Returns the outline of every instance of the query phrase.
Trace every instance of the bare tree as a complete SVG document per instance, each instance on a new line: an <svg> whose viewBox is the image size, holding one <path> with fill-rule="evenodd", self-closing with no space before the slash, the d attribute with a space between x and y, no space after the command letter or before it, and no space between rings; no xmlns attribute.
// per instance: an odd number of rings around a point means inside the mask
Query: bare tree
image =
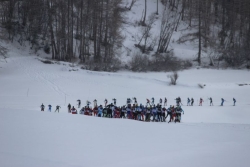
<svg viewBox="0 0 250 167"><path fill-rule="evenodd" d="M131 10L134 5L135 4L137 0L131 0L131 2L128 8L126 9Z"/></svg>
<svg viewBox="0 0 250 167"><path fill-rule="evenodd" d="M157 0L156 7L157 8L156 11L156 15L160 14L159 13L158 11L159 5L158 4L158 0Z"/></svg>
<svg viewBox="0 0 250 167"><path fill-rule="evenodd" d="M179 77L178 73L175 71L170 75L168 75L168 78L170 78L170 84L172 85L176 85L177 84L177 80Z"/></svg>
<svg viewBox="0 0 250 167"><path fill-rule="evenodd" d="M161 22L160 36L159 39L157 50L158 53L162 53L167 52L167 51L169 44L171 38L176 26L178 22L178 18L180 17L180 13L176 9L175 12L173 12L165 8L163 12L163 16Z"/></svg>
<svg viewBox="0 0 250 167"><path fill-rule="evenodd" d="M5 59L5 63L6 61L7 56L6 55L8 50L6 50L8 49L0 45L0 58L1 56L4 61ZM0 59L1 61L1 58Z"/></svg>
<svg viewBox="0 0 250 167"><path fill-rule="evenodd" d="M145 0L144 6L145 5L143 16L141 22L141 24L142 26L146 26L145 20L146 22L147 8L147 0Z"/></svg>
<svg viewBox="0 0 250 167"><path fill-rule="evenodd" d="M156 20L154 14L151 14L146 22L146 26L141 27L142 31L141 31L142 33L140 38L138 44L135 44L135 46L141 49L142 53L144 53L148 50L152 50L152 48L149 48L147 49L149 41L148 41L150 37L151 39L152 34L150 32L154 23ZM142 44L140 43L145 42Z"/></svg>

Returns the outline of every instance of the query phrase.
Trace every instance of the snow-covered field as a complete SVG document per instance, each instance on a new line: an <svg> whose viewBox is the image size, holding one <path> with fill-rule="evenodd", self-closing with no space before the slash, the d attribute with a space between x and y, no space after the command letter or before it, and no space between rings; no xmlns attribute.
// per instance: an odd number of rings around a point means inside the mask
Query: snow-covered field
<svg viewBox="0 0 250 167"><path fill-rule="evenodd" d="M250 146L250 103L249 99L250 89L250 76L249 71L241 70L227 70L193 69L179 72L178 86L170 86L167 75L171 73L142 73L120 72L116 73L100 72L94 72L82 70L78 67L70 67L68 63L61 62L53 65L44 64L39 61L40 57L31 56L25 51L19 51L12 48L9 53L8 63L1 63L0 76L0 149L0 166L9 167L17 166L26 167L67 167L71 166L102 167L133 166L137 167L166 166L207 167L222 166L233 167L237 166L246 167L250 164L249 154ZM92 101L96 98L101 105L106 97L110 103L112 98L116 98L118 105L124 105L127 97L131 97L137 97L139 103L145 104L147 98L154 97L157 101L161 98L168 97L168 105L175 104L175 98L181 96L185 114L182 118L182 123L148 123L129 120L100 118L68 114L66 106L70 103L76 106L76 100L81 99L83 103L87 100ZM52 105L52 111L57 104L62 107L59 113L46 111L48 103ZM195 107L185 106L187 97L195 98ZM205 101L203 106L197 106L198 100L201 96ZM41 112L39 107L42 103L46 104L45 112ZM208 97L213 97L214 106L209 106ZM223 107L219 106L222 96L226 101ZM197 84L206 84L204 89L199 88ZM233 96L237 101L236 106L233 106ZM242 86L237 84L249 84ZM79 71L69 71L73 69Z"/></svg>
<svg viewBox="0 0 250 167"><path fill-rule="evenodd" d="M36 56L28 47L22 47L14 43L10 44L0 43L9 49L7 61L0 60L0 167L150 167L154 166L159 167L173 166L184 167L248 167L250 163L249 153L250 147L250 72L245 70L192 69L178 72L179 78L176 86L169 86L169 73L134 73L126 71L121 71L116 73L87 71L72 63L58 62L52 65L42 63L44 55L39 51L40 56ZM175 98L180 96L182 100L184 113L181 123L162 123L144 122L122 119L110 119L68 114L66 106L70 103L75 107L79 98L83 102L96 99L101 105L106 97L109 101L116 97L118 106L124 105L127 98L137 97L139 103L146 104L146 98L155 98L156 102L161 98L167 97L168 105L175 105ZM130 22L130 26L124 26L123 32L125 37L124 45L131 51L130 56L126 56L126 49L122 54L123 60L128 61L138 50L134 46L139 40L141 28L132 26L140 20L144 6L144 0L138 0L127 17ZM174 33L170 45L177 57L190 60L194 59L197 52L195 45L175 44L183 31ZM156 0L148 1L148 15L156 11ZM152 34L157 35L160 26L161 14L152 28ZM195 99L194 106L186 106L187 97ZM56 104L61 106L60 113L54 113ZM203 106L198 106L199 97L204 99ZM46 105L45 112L39 111L42 103ZM213 98L214 106L209 106L209 97ZM48 112L48 104L53 105L52 112ZM221 98L225 99L224 107L220 106ZM236 106L233 106L233 98L237 99ZM202 90L197 84L206 85ZM162 6L159 6L159 14L162 10Z"/></svg>

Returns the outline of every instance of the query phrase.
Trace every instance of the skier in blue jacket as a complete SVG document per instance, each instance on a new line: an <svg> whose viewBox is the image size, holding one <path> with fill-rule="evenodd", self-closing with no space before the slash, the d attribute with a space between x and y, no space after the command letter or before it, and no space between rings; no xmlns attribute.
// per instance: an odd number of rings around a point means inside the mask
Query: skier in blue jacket
<svg viewBox="0 0 250 167"><path fill-rule="evenodd" d="M98 112L97 117L101 117L103 112L103 108L101 104L98 108Z"/></svg>
<svg viewBox="0 0 250 167"><path fill-rule="evenodd" d="M236 100L237 99L233 98L234 105L235 107Z"/></svg>
<svg viewBox="0 0 250 167"><path fill-rule="evenodd" d="M190 102L191 102L190 98L188 96L187 102L187 106L190 106Z"/></svg>
<svg viewBox="0 0 250 167"><path fill-rule="evenodd" d="M127 113L127 119L131 119L131 108L127 107L126 109Z"/></svg>
<svg viewBox="0 0 250 167"><path fill-rule="evenodd" d="M51 112L52 107L49 103L48 108L48 110Z"/></svg>
<svg viewBox="0 0 250 167"><path fill-rule="evenodd" d="M221 105L222 107L225 100L222 98L221 99Z"/></svg>
<svg viewBox="0 0 250 167"><path fill-rule="evenodd" d="M141 104L140 106L137 107L138 115L137 113L138 117L138 121L139 119L141 122L142 118L142 113L143 109Z"/></svg>
<svg viewBox="0 0 250 167"><path fill-rule="evenodd" d="M152 110L153 116L153 121L156 121L157 111L158 111L156 107L154 106Z"/></svg>

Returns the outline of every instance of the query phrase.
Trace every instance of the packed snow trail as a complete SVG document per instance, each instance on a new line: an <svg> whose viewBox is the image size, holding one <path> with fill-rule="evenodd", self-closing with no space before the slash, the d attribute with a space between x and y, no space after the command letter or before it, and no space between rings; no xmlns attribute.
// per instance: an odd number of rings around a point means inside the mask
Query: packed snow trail
<svg viewBox="0 0 250 167"><path fill-rule="evenodd" d="M9 109L4 112L0 112L1 121L0 122L0 134L1 142L0 161L1 166L37 167L40 166L59 166L68 167L75 166L114 167L141 166L145 167L158 166L175 166L177 161L179 166L191 167L202 166L206 167L217 166L225 166L229 167L240 166L247 166L250 162L248 155L250 146L249 142L250 136L250 124L244 124L184 123L147 123L130 120L109 119L79 115L18 110L11 110Z"/></svg>

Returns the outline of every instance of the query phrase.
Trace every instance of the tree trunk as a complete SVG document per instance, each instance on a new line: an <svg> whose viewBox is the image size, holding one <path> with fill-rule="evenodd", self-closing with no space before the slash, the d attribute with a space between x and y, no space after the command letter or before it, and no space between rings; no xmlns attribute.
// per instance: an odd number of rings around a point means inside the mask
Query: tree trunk
<svg viewBox="0 0 250 167"><path fill-rule="evenodd" d="M198 25L199 23L198 28L198 35L199 42L198 46L199 44L198 49L198 56L197 60L200 66L201 62L201 6L200 2L201 4L200 0L199 0L198 5L199 5L198 9L199 7L198 11L199 9L199 14L198 23L199 21Z"/></svg>
<svg viewBox="0 0 250 167"><path fill-rule="evenodd" d="M147 7L147 0L145 0L145 7L144 14L142 22L142 25L145 26L146 25L145 21L146 21Z"/></svg>

